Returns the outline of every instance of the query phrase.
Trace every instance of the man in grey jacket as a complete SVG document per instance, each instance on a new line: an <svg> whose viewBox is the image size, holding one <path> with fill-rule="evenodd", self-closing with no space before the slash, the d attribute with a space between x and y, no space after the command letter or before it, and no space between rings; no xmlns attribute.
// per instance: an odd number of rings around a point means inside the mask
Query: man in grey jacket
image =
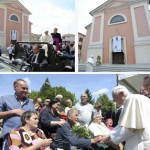
<svg viewBox="0 0 150 150"><path fill-rule="evenodd" d="M55 143L56 147L57 150L71 150L70 146L75 146L83 148L87 148L91 146L91 144L93 144L99 142L100 142L101 138L101 136L99 136L89 139L83 138L79 138L72 133L71 129L74 125L78 123L78 110L75 108L73 108L67 112L69 113L67 114L68 118L65 124L57 130L57 132L56 139L54 143Z"/></svg>

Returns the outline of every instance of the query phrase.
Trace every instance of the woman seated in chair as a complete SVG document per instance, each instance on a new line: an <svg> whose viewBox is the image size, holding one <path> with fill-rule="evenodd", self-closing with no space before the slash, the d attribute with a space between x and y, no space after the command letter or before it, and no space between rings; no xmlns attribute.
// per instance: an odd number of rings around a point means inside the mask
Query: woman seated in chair
<svg viewBox="0 0 150 150"><path fill-rule="evenodd" d="M90 124L88 128L89 128L89 130L94 134L92 135L97 136L99 135L104 136L110 134L111 130L106 127L106 126L102 121L102 116L99 115L99 113L95 112L92 119L92 123ZM108 149L106 150L120 150L120 147L119 146L114 144L113 142L109 141L105 144L109 145ZM100 147L104 145L99 144Z"/></svg>
<svg viewBox="0 0 150 150"><path fill-rule="evenodd" d="M23 126L14 130L12 130L8 136L8 140L9 150L44 150L50 150L50 146L52 142L52 139L47 139L43 131L39 129L38 128L38 114L35 112L29 111L25 111L27 112L24 112L21 118L22 124Z"/></svg>

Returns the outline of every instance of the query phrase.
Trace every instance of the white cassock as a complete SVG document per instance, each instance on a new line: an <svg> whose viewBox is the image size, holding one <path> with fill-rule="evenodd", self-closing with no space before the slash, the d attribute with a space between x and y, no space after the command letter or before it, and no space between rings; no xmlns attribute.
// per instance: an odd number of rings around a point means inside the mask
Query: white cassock
<svg viewBox="0 0 150 150"><path fill-rule="evenodd" d="M88 58L86 65L86 72L93 72L94 60L92 57L94 56L92 54L90 58Z"/></svg>
<svg viewBox="0 0 150 150"><path fill-rule="evenodd" d="M125 150L150 150L150 99L142 95L136 94L132 94L128 96L127 96L125 101L123 105L124 105L124 107L122 111L119 119L118 126L114 128L110 135L112 141L116 144L118 144L124 141L126 142L125 146Z"/></svg>
<svg viewBox="0 0 150 150"><path fill-rule="evenodd" d="M53 43L53 39L51 35L43 35L45 36L42 35L39 40L41 41L39 42L46 42L52 44ZM47 55L48 51L48 45L46 44L44 44L42 48L45 50L45 56L48 56L48 53Z"/></svg>
<svg viewBox="0 0 150 150"><path fill-rule="evenodd" d="M53 43L53 39L51 35L43 35L40 37L40 41L43 42L47 42L52 44Z"/></svg>

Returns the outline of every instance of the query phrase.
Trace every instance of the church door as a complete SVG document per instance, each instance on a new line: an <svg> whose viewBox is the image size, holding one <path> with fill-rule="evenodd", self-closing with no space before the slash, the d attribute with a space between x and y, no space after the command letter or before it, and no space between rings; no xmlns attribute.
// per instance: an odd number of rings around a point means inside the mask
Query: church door
<svg viewBox="0 0 150 150"><path fill-rule="evenodd" d="M114 36L112 40L112 64L125 64L125 60L124 62L125 58L124 53L123 48L124 50L124 45L123 38L120 36Z"/></svg>
<svg viewBox="0 0 150 150"><path fill-rule="evenodd" d="M113 51L112 56L112 64L124 64L124 53L122 52L116 52L114 53Z"/></svg>

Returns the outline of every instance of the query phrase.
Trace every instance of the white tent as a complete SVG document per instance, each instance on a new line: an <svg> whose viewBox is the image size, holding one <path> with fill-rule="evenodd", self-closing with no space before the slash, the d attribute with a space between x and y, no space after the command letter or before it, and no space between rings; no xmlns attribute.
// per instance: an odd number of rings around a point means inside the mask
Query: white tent
<svg viewBox="0 0 150 150"><path fill-rule="evenodd" d="M143 82L143 78L146 76L150 76L150 74L121 74L117 75L118 77L118 84L125 86L127 88L128 88L129 91L135 94L138 94L140 90L141 86L142 88Z"/></svg>

